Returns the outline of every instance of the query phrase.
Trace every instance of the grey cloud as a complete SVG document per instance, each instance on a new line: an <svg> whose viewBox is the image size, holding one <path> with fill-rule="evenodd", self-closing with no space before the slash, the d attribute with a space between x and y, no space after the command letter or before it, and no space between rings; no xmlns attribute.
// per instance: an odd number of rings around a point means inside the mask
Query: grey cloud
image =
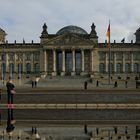
<svg viewBox="0 0 140 140"><path fill-rule="evenodd" d="M25 1L17 0L0 0L1 3L0 8L1 9L0 16L0 27L6 30L8 34L7 38L11 43L15 40L21 42L23 38L27 41L30 42L32 39L39 42L39 37L41 33L43 23L46 22L48 26L48 33L55 33L64 26L71 25L75 25L80 26L89 32L91 31L90 27L93 21L95 23L97 32L99 37L99 41L103 43L107 36L105 36L108 24L108 20L111 19L111 34L112 42L115 38L119 42L121 38L126 37L130 42L131 37L135 31L140 25L139 9L140 1L138 0L130 0L128 3L128 0L70 0L23 0Z"/></svg>

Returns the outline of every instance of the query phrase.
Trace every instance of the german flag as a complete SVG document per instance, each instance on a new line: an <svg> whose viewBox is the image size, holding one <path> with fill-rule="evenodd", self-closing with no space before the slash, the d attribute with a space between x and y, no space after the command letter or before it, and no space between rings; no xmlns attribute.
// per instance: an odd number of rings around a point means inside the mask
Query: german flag
<svg viewBox="0 0 140 140"><path fill-rule="evenodd" d="M106 34L108 46L109 49L111 47L110 42L110 21L108 27Z"/></svg>

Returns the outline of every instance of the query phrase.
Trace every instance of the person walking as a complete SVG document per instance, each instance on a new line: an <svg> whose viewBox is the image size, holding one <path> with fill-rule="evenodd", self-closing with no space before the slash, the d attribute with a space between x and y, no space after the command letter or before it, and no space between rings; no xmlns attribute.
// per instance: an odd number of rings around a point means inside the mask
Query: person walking
<svg viewBox="0 0 140 140"><path fill-rule="evenodd" d="M84 89L87 89L87 84L88 84L86 80L84 83Z"/></svg>
<svg viewBox="0 0 140 140"><path fill-rule="evenodd" d="M37 87L37 80L35 80L34 83L35 87Z"/></svg>
<svg viewBox="0 0 140 140"><path fill-rule="evenodd" d="M9 80L6 84L7 90L8 102L7 100L8 104L8 113L7 124L7 128L6 129L8 133L12 132L14 130L14 126L13 125L15 122L13 114L13 96L16 92L15 91L15 87L11 79L9 79Z"/></svg>
<svg viewBox="0 0 140 140"><path fill-rule="evenodd" d="M87 126L85 123L84 128L84 133L87 134L88 133Z"/></svg>
<svg viewBox="0 0 140 140"><path fill-rule="evenodd" d="M96 83L96 87L99 87L99 81L97 79Z"/></svg>
<svg viewBox="0 0 140 140"><path fill-rule="evenodd" d="M34 81L32 79L31 85L32 83L32 88L34 88Z"/></svg>
<svg viewBox="0 0 140 140"><path fill-rule="evenodd" d="M13 96L15 93L14 87L15 89L15 87L12 81L13 80L9 80L6 84L7 90L8 100L8 104L13 104Z"/></svg>
<svg viewBox="0 0 140 140"><path fill-rule="evenodd" d="M127 88L127 85L128 83L126 79L125 84L125 88Z"/></svg>
<svg viewBox="0 0 140 140"><path fill-rule="evenodd" d="M118 85L117 81L115 81L114 86L114 88L118 87Z"/></svg>

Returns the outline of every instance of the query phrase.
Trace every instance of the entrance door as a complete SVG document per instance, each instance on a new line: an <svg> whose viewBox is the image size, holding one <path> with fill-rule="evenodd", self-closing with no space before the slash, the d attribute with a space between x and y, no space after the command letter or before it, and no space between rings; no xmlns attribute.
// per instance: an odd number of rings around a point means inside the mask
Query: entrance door
<svg viewBox="0 0 140 140"><path fill-rule="evenodd" d="M72 71L72 53L71 52L67 52L66 55L66 74L70 75Z"/></svg>

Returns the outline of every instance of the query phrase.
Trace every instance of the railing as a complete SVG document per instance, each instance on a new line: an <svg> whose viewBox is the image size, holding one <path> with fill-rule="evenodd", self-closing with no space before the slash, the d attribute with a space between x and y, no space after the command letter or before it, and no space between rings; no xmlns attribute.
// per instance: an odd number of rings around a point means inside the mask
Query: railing
<svg viewBox="0 0 140 140"><path fill-rule="evenodd" d="M15 109L140 109L140 104L14 104L13 107ZM2 109L7 109L8 107L8 105L6 104L1 104L0 107Z"/></svg>

